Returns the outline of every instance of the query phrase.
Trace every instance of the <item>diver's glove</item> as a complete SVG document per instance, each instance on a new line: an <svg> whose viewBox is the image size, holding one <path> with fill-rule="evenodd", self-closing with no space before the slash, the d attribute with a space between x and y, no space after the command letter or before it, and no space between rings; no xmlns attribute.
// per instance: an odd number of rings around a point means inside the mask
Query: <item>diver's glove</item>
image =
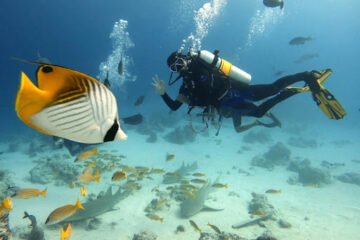
<svg viewBox="0 0 360 240"><path fill-rule="evenodd" d="M161 95L164 95L166 91L166 87L164 81L160 79L159 79L158 75L156 75L151 79L153 79L152 84L155 88L157 92Z"/></svg>

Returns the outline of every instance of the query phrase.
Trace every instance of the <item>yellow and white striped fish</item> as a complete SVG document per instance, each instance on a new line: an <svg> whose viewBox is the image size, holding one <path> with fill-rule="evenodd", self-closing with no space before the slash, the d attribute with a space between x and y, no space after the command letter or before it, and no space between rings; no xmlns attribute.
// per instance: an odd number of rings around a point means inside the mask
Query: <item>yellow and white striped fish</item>
<svg viewBox="0 0 360 240"><path fill-rule="evenodd" d="M24 72L21 73L21 82L16 99L15 109L19 118L29 126L45 134L51 135L83 143L88 143L90 144L116 140L125 140L127 137L120 127L116 98L109 89L96 79L83 73L67 68L50 64L40 64L37 70L37 77L38 87L34 85Z"/></svg>
<svg viewBox="0 0 360 240"><path fill-rule="evenodd" d="M20 198L25 199L37 197L39 196L46 197L47 189L42 190L42 191L38 189L32 188L22 188L22 189L15 190L17 191L11 196L15 198Z"/></svg>

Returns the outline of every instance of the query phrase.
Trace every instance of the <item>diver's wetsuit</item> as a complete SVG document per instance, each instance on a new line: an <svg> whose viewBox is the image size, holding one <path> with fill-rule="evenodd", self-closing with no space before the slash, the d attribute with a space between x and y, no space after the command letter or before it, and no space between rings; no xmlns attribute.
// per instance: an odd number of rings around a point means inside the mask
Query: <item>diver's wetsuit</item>
<svg viewBox="0 0 360 240"><path fill-rule="evenodd" d="M285 87L297 82L312 80L312 75L307 72L298 73L293 75L285 76L270 84L244 85L237 82L230 81L225 77L217 73L213 73L201 63L193 60L189 67L189 71L180 75L183 77L183 83L178 93L187 97L190 101L189 105L202 107L215 106L224 117L232 117L234 122L234 126L241 126L241 116L250 116L259 118L263 116L274 106L278 103L298 93L297 91L291 91ZM162 97L168 107L175 111L183 104L179 100L172 100L166 93ZM267 99L265 98L270 98L257 106L254 102Z"/></svg>

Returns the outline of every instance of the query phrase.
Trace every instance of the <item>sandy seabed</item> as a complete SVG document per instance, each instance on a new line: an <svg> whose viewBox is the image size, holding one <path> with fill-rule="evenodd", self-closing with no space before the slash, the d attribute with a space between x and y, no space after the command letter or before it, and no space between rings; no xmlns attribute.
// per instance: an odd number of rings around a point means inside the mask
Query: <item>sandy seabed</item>
<svg viewBox="0 0 360 240"><path fill-rule="evenodd" d="M114 153L114 150L127 157L123 163L134 166L143 166L163 168L168 171L175 171L183 162L190 163L197 161L199 168L196 172L204 172L212 181L220 175L220 182L228 184L228 188L218 190L211 194L210 203L225 209L218 212L201 212L190 218L205 232L214 232L206 225L210 223L215 225L222 231L234 233L246 238L253 239L268 230L279 239L307 240L322 239L335 239L358 240L360 233L360 186L341 182L334 178L331 184L319 188L305 187L299 184L291 185L286 180L295 174L284 167L277 167L272 170L251 166L252 158L267 151L269 147L277 142L285 143L293 133L284 129L257 129L253 131L266 131L271 135L272 141L265 143L248 143L243 141L244 134L236 134L230 125L225 124L217 138L213 129L205 136L199 133L195 142L179 145L167 142L159 134L156 143L146 143L144 135L139 134L133 129L128 131L129 139L124 142L115 142L102 145L99 149ZM71 239L76 240L111 240L132 239L133 235L142 231L148 231L157 235L159 239L198 239L200 235L189 225L189 219L179 218L179 202L172 201L169 209L157 213L164 218L163 222L151 220L145 216L144 208L156 197L152 189L158 185L160 190L165 190L166 186L161 183L162 175L154 176L141 182L142 188L117 204L116 209L99 216L102 225L96 230L86 231L83 226L74 225ZM10 216L11 229L26 229L30 221L22 218L25 210L37 217L38 224L44 228L46 239L59 239L59 227L45 227L44 223L49 213L57 207L67 204L73 204L79 195L78 189L71 189L67 186L41 185L29 182L29 170L34 167L34 161L40 156L50 156L54 153L44 152L33 158L21 152L4 152L0 158L1 169L10 169L12 180L20 187L48 188L47 198L14 199L14 208ZM348 172L359 172L360 165L351 160L359 160L359 136L352 136L342 132L338 134L323 131L315 136L307 136L317 140L318 144L317 148L299 148L287 145L291 151L292 158L310 159L312 166L319 167L322 160L345 163L345 166L329 170L332 176ZM278 216L291 224L291 228L281 228L276 221L265 221L266 228L255 225L240 229L232 229L232 225L251 220L247 207L252 198L251 193L263 193L268 189L282 189L280 194L267 195L269 202L278 211ZM97 193L107 188L110 182L111 173L104 173L99 184L92 183L88 188L89 192ZM165 158L167 151L175 154L174 160L166 162ZM181 224L186 228L184 233L175 233L176 227ZM3 143L0 150L7 149L7 143ZM239 173L239 168L251 174ZM347 144L336 144L339 141Z"/></svg>

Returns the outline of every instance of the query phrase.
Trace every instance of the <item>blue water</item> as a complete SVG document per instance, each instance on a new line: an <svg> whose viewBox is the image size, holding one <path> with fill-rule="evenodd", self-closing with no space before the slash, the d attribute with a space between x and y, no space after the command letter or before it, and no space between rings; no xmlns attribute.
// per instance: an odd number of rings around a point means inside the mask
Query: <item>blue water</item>
<svg viewBox="0 0 360 240"><path fill-rule="evenodd" d="M136 77L136 81L124 80L116 91L121 117L137 113L132 104L138 96L145 95L145 106L140 109L146 117L155 111L169 111L151 85L151 79L156 74L166 81L170 74L165 61L169 54L178 49L191 33L196 33L196 13L204 4L213 1L197 0L135 0L131 1L119 0L96 1L92 0L52 1L39 0L35 1L13 1L0 1L0 81L0 140L5 143L10 135L21 138L22 134L31 134L35 132L18 119L14 110L15 98L19 83L20 72L25 71L33 81L36 67L12 60L12 56L35 61L39 54L50 59L52 63L68 67L97 77L100 73L99 65L106 60L113 50L112 41L109 37L115 23L121 19L128 21L127 31L134 45L126 50L126 56L130 59L128 71L129 76ZM326 125L335 130L359 134L360 104L359 98L360 82L356 71L360 69L359 55L360 23L359 13L360 5L358 0L337 1L333 0L314 1L310 0L287 0L283 10L265 8L260 0L214 1L224 4L211 20L211 24L205 27L207 32L201 40L201 49L213 50L220 49L220 55L251 74L253 83L270 83L278 78L273 74L278 70L283 70L285 75L307 70L332 68L334 73L326 83L326 87L331 90L347 111L345 119L337 121L327 119L313 103L310 96L298 96L275 107L274 111L284 122ZM287 43L295 36L310 36L316 39L301 46L292 46ZM293 62L303 55L315 52L319 56L297 64ZM179 83L168 89L171 96L176 96ZM190 47L192 43L186 42L186 48Z"/></svg>

